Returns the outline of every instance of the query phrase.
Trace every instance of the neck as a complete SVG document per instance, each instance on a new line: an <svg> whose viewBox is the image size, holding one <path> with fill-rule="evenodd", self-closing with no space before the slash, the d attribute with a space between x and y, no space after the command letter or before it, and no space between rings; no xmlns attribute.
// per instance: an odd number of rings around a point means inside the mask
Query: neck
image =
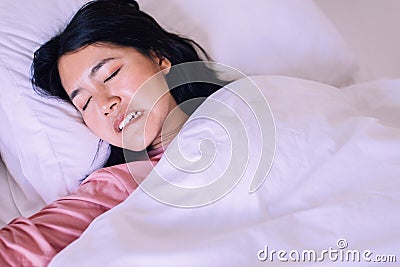
<svg viewBox="0 0 400 267"><path fill-rule="evenodd" d="M151 149L156 149L161 147L165 147L174 139L181 129L184 124L187 120L188 119L188 115L182 111L179 107L176 107L176 108L172 110L165 121L160 133L154 140L150 146Z"/></svg>

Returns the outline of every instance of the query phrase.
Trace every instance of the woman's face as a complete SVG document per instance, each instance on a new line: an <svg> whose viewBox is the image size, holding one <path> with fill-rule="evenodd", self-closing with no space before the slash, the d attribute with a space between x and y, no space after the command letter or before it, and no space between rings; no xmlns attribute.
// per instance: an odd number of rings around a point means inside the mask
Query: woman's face
<svg viewBox="0 0 400 267"><path fill-rule="evenodd" d="M171 95L163 75L168 72L171 64L167 58L159 58L154 54L149 57L139 53L135 48L117 46L106 44L93 44L70 54L63 55L59 61L58 66L62 84L76 108L80 111L86 124L97 136L113 145L139 151L148 147L159 141L163 125L172 111L179 113L182 112ZM122 139L122 132L124 136L124 143Z"/></svg>

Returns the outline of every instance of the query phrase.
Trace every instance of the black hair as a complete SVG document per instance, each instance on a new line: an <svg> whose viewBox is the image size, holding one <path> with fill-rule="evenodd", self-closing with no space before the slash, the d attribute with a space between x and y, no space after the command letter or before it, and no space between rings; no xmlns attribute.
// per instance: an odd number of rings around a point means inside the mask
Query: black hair
<svg viewBox="0 0 400 267"><path fill-rule="evenodd" d="M210 58L201 46L191 39L166 31L151 16L140 10L137 2L132 0L97 0L89 2L79 9L65 29L40 47L34 54L32 66L32 83L35 91L43 96L59 98L72 104L71 100L62 86L58 70L58 61L61 56L78 50L95 43L107 43L121 46L132 47L144 55L149 56L152 51L158 56L169 59L172 65L189 62L204 62L196 71L202 72L208 79L216 82L200 82L188 83L178 86L170 91L176 102L180 104L190 99L204 99L228 83L219 79L214 71L208 67L203 60L210 60ZM112 153L106 166L123 162L122 149L112 146ZM182 71L174 74L174 78L178 75L187 77L192 74ZM165 78L170 84L169 74ZM189 114L194 110L183 110Z"/></svg>

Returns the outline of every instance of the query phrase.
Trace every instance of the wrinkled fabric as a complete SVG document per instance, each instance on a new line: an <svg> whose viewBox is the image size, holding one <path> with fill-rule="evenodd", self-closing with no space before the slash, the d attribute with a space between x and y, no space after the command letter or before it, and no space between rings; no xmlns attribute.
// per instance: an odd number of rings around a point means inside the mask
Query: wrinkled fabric
<svg viewBox="0 0 400 267"><path fill-rule="evenodd" d="M274 117L276 133L276 151L272 167L264 182L255 193L249 193L249 188L257 173L257 168L265 166L267 162L258 160L260 148L266 153L270 147L256 134L263 120L256 120L256 115L266 114L258 111L265 106L261 97L254 97L250 86L244 88L242 81L226 86L233 91L222 89L206 99L188 120L176 139L171 142L161 160L141 185L141 190L161 176L172 184L196 189L222 179L225 173L231 174L231 179L241 178L230 191L217 200L201 207L183 208L164 204L166 199L185 204L204 199L220 188L215 187L201 195L193 190L188 195L179 194L184 190L162 195L162 199L154 199L156 193L170 192L165 183L153 184L152 191L136 190L121 204L96 219L79 239L56 256L49 265L53 267L97 266L118 267L132 266L149 267L196 267L317 266L379 266L377 255L400 255L400 115L400 80L388 80L340 89L310 81L278 76L250 77L267 99ZM345 257L354 251L360 252L360 261L334 259L323 251L338 250ZM245 128L248 142L234 143L241 127ZM364 251L371 251L370 263L362 258ZM237 171L242 161L248 163L244 173ZM314 251L318 261L307 257L309 251ZM243 124L234 124L239 116ZM243 148L248 143L248 154ZM238 126L230 131L232 124Z"/></svg>
<svg viewBox="0 0 400 267"><path fill-rule="evenodd" d="M76 192L60 199L45 207L39 212L28 218L18 218L13 220L6 226L0 230L0 266L46 266L55 255L69 244L78 238L95 218L119 204L129 196L138 186L137 178L145 177L147 174L158 161L162 154L152 152L153 155L150 161L142 161L123 164L101 169L95 172L86 179L80 186Z"/></svg>

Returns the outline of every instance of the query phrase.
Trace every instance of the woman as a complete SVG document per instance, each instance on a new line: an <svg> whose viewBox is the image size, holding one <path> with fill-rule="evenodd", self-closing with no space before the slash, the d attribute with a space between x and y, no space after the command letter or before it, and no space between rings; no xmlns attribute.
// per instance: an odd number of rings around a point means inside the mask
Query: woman
<svg viewBox="0 0 400 267"><path fill-rule="evenodd" d="M223 83L217 79L215 74L203 62L195 70L217 83L215 84L199 82L181 85L170 90L168 85L174 77L190 77L191 73L180 67L177 73L171 73L174 65L187 62L201 61L198 51L208 58L204 50L193 41L168 32L161 28L153 18L141 11L136 1L120 0L100 0L90 2L82 7L63 31L39 48L34 55L32 81L37 91L43 95L56 97L73 104L81 114L86 125L99 137L112 145L112 152L106 168L96 171L83 182L76 192L54 202L29 218L19 218L14 220L0 231L0 266L40 266L47 265L54 255L81 235L93 219L123 201L137 186L135 180L144 178L161 157L165 147L175 137L190 114L201 101L192 109L184 110L179 105L190 99L203 99L220 88ZM126 148L132 151L146 151L150 161L133 161L135 171L133 179L125 162L121 148Z"/></svg>

